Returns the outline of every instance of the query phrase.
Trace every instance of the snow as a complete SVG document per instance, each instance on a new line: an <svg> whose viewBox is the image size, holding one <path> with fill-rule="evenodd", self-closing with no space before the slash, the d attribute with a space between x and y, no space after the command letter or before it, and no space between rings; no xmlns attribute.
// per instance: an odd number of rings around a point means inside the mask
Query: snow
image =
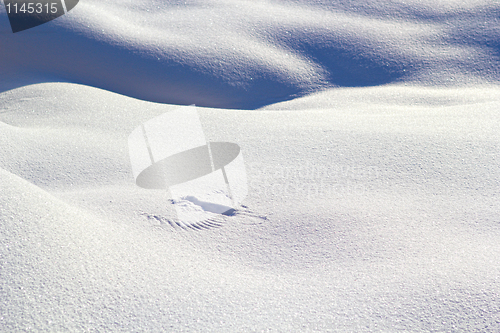
<svg viewBox="0 0 500 333"><path fill-rule="evenodd" d="M488 1L260 1L85 1L62 17L38 27L12 35L4 8L0 5L0 287L0 331L184 331L481 332L500 331L500 199L500 52L499 3ZM195 103L207 142L238 143L247 170L248 194L237 211L227 215L215 214L224 208L194 194L176 203L166 189L153 190L137 187L130 162L128 139L134 129L152 119ZM176 204L210 219L201 223L175 220Z"/></svg>

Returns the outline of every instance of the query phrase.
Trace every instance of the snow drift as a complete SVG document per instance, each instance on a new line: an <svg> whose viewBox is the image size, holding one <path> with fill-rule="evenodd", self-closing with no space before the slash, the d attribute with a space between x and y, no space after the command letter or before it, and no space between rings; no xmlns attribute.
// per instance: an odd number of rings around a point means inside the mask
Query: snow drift
<svg viewBox="0 0 500 333"><path fill-rule="evenodd" d="M161 1L87 1L82 2L68 14L33 30L12 34L4 11L0 17L0 56L2 60L0 89L5 90L32 82L65 81L89 85L137 98L156 102L230 108L254 108L303 95L314 90L337 86L356 87L405 82L446 85L486 82L496 82L500 79L499 56L498 5L487 1L461 2L443 1L438 5L428 2L343 1L338 3L293 1Z"/></svg>
<svg viewBox="0 0 500 333"><path fill-rule="evenodd" d="M487 332L499 332L500 264L500 167L499 4L488 1L268 1L82 1L70 13L40 27L15 34L11 33L4 8L0 6L0 287L0 331L190 331ZM173 104L200 104L199 115L207 141L237 143L244 155L248 178L248 195L238 211L198 227L173 223L174 207L167 191L142 189L135 184L128 154L127 137L141 123L179 107ZM201 198L187 197L184 204L211 210Z"/></svg>

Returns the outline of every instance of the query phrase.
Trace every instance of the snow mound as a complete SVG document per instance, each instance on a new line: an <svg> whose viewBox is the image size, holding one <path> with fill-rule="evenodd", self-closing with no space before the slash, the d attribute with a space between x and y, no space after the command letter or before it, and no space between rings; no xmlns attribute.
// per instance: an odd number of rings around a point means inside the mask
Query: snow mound
<svg viewBox="0 0 500 333"><path fill-rule="evenodd" d="M356 87L408 82L423 84L456 85L483 82L498 82L500 78L498 16L500 5L488 1L454 2L390 1L342 1L335 4L319 1L220 1L108 1L88 0L82 2L66 15L37 28L16 34L8 33L10 28L5 13L0 13L0 78L0 91L35 82L64 81L84 84L155 102L229 108L254 108L289 99L332 86Z"/></svg>
<svg viewBox="0 0 500 333"><path fill-rule="evenodd" d="M82 0L70 13L41 26L12 35L3 5L0 11L0 331L180 331L231 332L235 331L444 332L497 332L500 321L500 222L500 65L500 3L489 0L339 0L263 0L249 1L227 0ZM238 143L246 157L248 192L243 208L218 220L189 225L172 221L175 214L167 190L143 190L134 183L126 141L134 127L178 107L173 104L197 104L207 141ZM179 204L194 216L212 216L227 207L210 205L205 197L183 193Z"/></svg>

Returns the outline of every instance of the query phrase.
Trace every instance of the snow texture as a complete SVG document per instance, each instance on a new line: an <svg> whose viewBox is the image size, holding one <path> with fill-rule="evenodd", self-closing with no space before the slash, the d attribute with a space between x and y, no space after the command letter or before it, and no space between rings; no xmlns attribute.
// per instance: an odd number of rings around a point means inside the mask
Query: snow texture
<svg viewBox="0 0 500 333"><path fill-rule="evenodd" d="M395 0L391 1L219 0L198 1L82 0L71 12L46 24L13 35L4 6L0 4L0 332L152 331L157 332L500 332L500 2L488 0ZM247 171L248 193L239 211L226 215L215 214L202 197L186 197L183 203L199 213L215 215L206 224L188 225L174 221L175 209L166 190L148 190L136 186L128 154L128 137L137 126L165 113L190 104L196 104L207 142L232 142L240 145Z"/></svg>

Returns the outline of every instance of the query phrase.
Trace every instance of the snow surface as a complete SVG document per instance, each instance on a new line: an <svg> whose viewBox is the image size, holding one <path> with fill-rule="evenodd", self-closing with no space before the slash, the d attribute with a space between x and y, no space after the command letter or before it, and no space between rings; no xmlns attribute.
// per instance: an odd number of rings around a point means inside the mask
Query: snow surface
<svg viewBox="0 0 500 333"><path fill-rule="evenodd" d="M500 332L500 3L496 1L295 1L170 1L82 0L69 14L36 28L12 35L3 5L0 11L0 332L33 331L199 331L222 332L258 331L403 332ZM196 227L173 222L174 210L167 191L141 189L134 184L126 140L135 127L178 106L196 103L207 141L238 143L247 167L249 189L240 211Z"/></svg>

